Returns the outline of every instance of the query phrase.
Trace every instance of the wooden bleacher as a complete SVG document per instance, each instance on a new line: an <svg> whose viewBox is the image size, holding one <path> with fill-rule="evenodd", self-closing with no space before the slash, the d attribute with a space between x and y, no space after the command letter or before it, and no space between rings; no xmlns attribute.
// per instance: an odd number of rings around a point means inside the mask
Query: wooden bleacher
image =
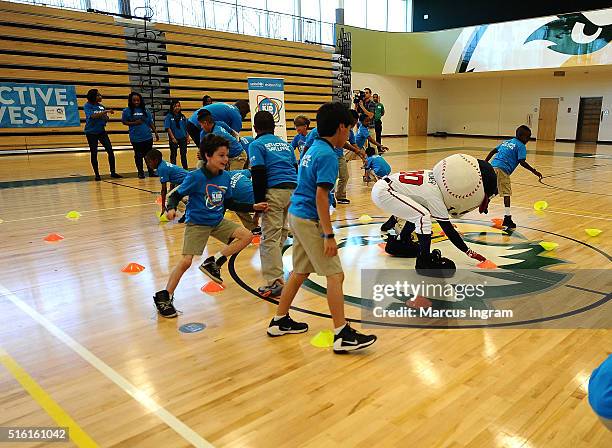
<svg viewBox="0 0 612 448"><path fill-rule="evenodd" d="M104 105L117 111L106 127L114 146L129 145L127 128L120 123L121 110L126 106L129 91L138 89L130 84L124 27L110 16L14 3L0 2L0 14L4 20L0 23L0 81L75 85L80 109L81 127L57 128L16 128L0 129L0 152L28 149L86 147L86 140L82 130L84 123L83 105L89 88L98 88L104 96ZM314 121L317 106L331 99L333 79L331 53L318 46L158 23L154 27L165 34L170 90L171 97L181 99L184 114L189 115L201 105L201 97L205 94L211 95L215 101L232 102L238 99L248 99L246 78L251 77L283 77L285 81L286 116L289 138L294 137L293 117L303 113ZM243 135L251 135L251 123L244 121Z"/></svg>

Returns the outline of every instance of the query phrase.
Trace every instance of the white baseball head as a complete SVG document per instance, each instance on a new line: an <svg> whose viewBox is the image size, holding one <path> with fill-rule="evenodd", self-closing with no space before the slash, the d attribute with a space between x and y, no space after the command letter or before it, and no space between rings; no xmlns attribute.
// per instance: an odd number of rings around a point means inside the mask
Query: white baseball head
<svg viewBox="0 0 612 448"><path fill-rule="evenodd" d="M496 192L496 177L492 168L487 162L481 161L469 155L463 154L455 154L443 159L434 166L433 173L451 217L459 217L477 208L482 213L486 213L489 200ZM481 171L484 170L484 183Z"/></svg>

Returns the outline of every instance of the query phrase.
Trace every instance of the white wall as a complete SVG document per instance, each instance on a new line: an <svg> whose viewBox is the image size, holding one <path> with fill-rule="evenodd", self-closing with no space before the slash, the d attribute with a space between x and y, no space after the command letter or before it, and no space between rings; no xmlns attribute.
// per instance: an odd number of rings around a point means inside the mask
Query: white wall
<svg viewBox="0 0 612 448"><path fill-rule="evenodd" d="M451 77L440 80L422 80L422 89L416 89L416 80L412 78L385 76L353 72L353 88L370 87L381 95L386 112L383 122L383 134L406 134L408 117L407 104L410 97L429 98L429 109L428 132L444 131L449 133L479 135L514 135L515 129L521 124L528 124L528 116L531 115L531 127L536 137L540 98L562 98L559 103L556 139L575 139L580 97L603 96L602 110L609 110L610 114L604 117L600 125L599 140L612 141L612 73L599 73L567 72L565 77L554 77L550 74L524 76L471 78L467 75Z"/></svg>
<svg viewBox="0 0 612 448"><path fill-rule="evenodd" d="M441 80L422 80L421 89L416 89L416 79L397 76L387 76L352 72L352 90L362 90L367 87L371 88L373 93L378 93L385 108L385 115L383 119L383 135L406 135L408 127L408 110L409 98L428 98L428 133L436 132L438 127L439 109L439 96L436 92L440 88Z"/></svg>

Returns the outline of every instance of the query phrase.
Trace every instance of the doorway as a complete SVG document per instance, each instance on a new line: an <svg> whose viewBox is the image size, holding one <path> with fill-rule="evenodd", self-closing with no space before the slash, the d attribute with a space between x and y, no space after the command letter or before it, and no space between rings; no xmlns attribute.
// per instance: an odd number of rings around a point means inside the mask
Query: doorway
<svg viewBox="0 0 612 448"><path fill-rule="evenodd" d="M411 136L427 136L428 109L428 98L409 98L409 112L408 135Z"/></svg>
<svg viewBox="0 0 612 448"><path fill-rule="evenodd" d="M538 123L537 139L540 140L554 141L556 137L556 132L557 116L559 100L558 98L540 98L540 105Z"/></svg>
<svg viewBox="0 0 612 448"><path fill-rule="evenodd" d="M585 142L597 142L601 118L602 97L581 97L580 101L576 137L576 141Z"/></svg>

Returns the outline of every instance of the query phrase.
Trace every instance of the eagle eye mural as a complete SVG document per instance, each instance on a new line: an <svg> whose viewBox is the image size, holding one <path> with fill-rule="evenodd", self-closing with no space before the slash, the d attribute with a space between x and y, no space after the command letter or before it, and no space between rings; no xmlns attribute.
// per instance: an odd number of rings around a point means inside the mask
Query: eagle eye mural
<svg viewBox="0 0 612 448"><path fill-rule="evenodd" d="M567 67L612 64L612 9L568 14L511 22L476 26L463 29L449 53L443 70L445 74L454 73L477 72Z"/></svg>

